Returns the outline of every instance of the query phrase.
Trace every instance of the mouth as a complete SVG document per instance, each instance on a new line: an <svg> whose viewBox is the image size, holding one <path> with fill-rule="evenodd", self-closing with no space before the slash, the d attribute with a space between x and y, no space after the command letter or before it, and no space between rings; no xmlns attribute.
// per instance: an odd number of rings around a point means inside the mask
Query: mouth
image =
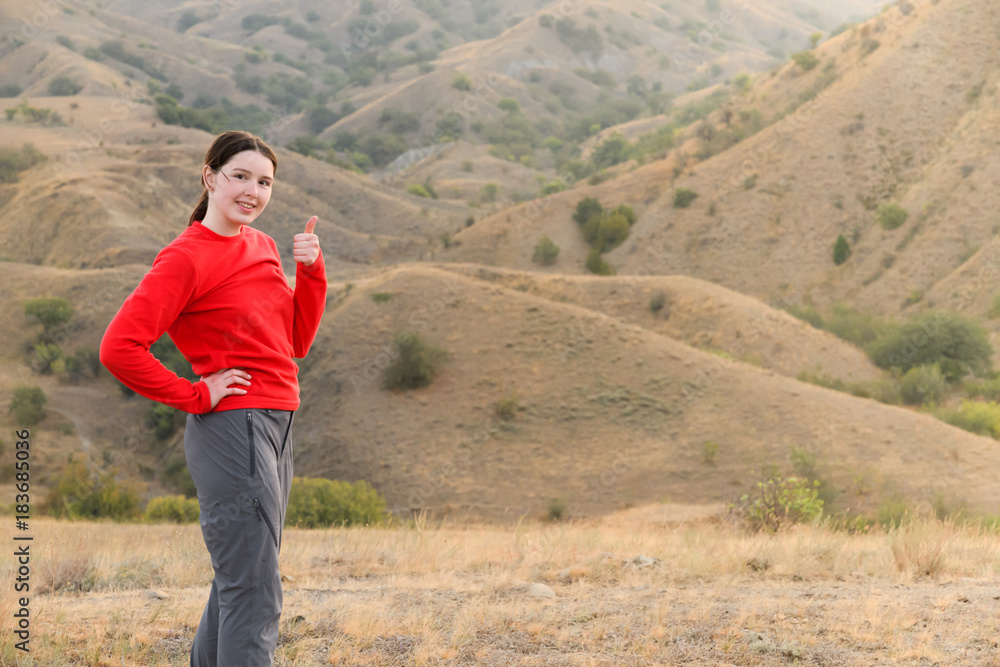
<svg viewBox="0 0 1000 667"><path fill-rule="evenodd" d="M246 211L250 211L254 209L255 205L244 202L236 202L242 209Z"/></svg>

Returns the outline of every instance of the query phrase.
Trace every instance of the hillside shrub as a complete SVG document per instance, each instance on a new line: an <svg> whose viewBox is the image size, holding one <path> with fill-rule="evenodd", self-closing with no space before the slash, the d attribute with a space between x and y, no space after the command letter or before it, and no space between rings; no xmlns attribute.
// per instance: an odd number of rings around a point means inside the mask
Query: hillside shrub
<svg viewBox="0 0 1000 667"><path fill-rule="evenodd" d="M995 402L985 402L964 400L958 409L945 408L936 412L934 416L945 422L976 434L1000 438L1000 406Z"/></svg>
<svg viewBox="0 0 1000 667"><path fill-rule="evenodd" d="M162 441L168 439L175 433L176 427L176 416L179 411L174 408L161 403L151 403L144 416L144 423L146 427L152 429L158 441Z"/></svg>
<svg viewBox="0 0 1000 667"><path fill-rule="evenodd" d="M560 249L546 234L535 244L532 261L547 266L554 264L559 253Z"/></svg>
<svg viewBox="0 0 1000 667"><path fill-rule="evenodd" d="M830 315L822 326L826 330L840 338L862 348L866 348L869 344L893 327L870 313L864 313L848 306L841 302L835 302Z"/></svg>
<svg viewBox="0 0 1000 667"><path fill-rule="evenodd" d="M183 495L173 495L154 497L148 502L143 515L143 521L151 523L171 522L179 524L197 522L200 516L200 507L197 498L188 498Z"/></svg>
<svg viewBox="0 0 1000 667"><path fill-rule="evenodd" d="M942 373L938 364L917 366L912 368L904 374L900 381L900 389L904 402L910 405L923 405L928 403L935 404L939 402L947 390L947 382Z"/></svg>
<svg viewBox="0 0 1000 667"><path fill-rule="evenodd" d="M41 323L45 332L51 334L70 320L75 311L73 305L66 299L55 297L41 297L24 302L24 313L37 318Z"/></svg>
<svg viewBox="0 0 1000 667"><path fill-rule="evenodd" d="M452 87L458 90L466 92L471 89L471 81L468 76L463 73L460 73L455 76L452 82Z"/></svg>
<svg viewBox="0 0 1000 667"><path fill-rule="evenodd" d="M897 368L904 374L914 367L938 363L946 380L954 382L971 373L978 377L983 377L991 370L993 349L987 331L976 321L957 314L942 312L926 312L919 315L909 322L888 329L868 346L868 352L873 361L882 368Z"/></svg>
<svg viewBox="0 0 1000 667"><path fill-rule="evenodd" d="M762 479L756 482L753 492L743 494L737 502L731 505L731 509L740 517L751 530L758 531L775 532L792 524L812 521L822 515L824 502L819 497L818 488L821 481L815 480L811 483L803 477L785 477L771 465L762 475Z"/></svg>
<svg viewBox="0 0 1000 667"><path fill-rule="evenodd" d="M972 381L964 383L964 389L965 393L968 398L983 398L989 401L1000 401L1000 377L995 377L980 381Z"/></svg>
<svg viewBox="0 0 1000 667"><path fill-rule="evenodd" d="M598 199L592 197L588 197L578 203L572 218L576 221L578 225L582 226L588 222L591 218L603 215L603 208Z"/></svg>
<svg viewBox="0 0 1000 667"><path fill-rule="evenodd" d="M430 385L439 370L441 363L447 358L447 352L437 347L416 333L401 331L396 334L393 340L400 342L400 349L398 358L384 369L383 388L390 390L400 390L422 388ZM408 340L408 345L402 342Z"/></svg>
<svg viewBox="0 0 1000 667"><path fill-rule="evenodd" d="M849 245L843 234L839 234L835 242L833 250L833 260L836 265L841 265L851 256L851 250Z"/></svg>
<svg viewBox="0 0 1000 667"><path fill-rule="evenodd" d="M798 67L805 71L808 71L814 68L819 62L819 60L815 54L810 51L803 51L792 54L792 59Z"/></svg>
<svg viewBox="0 0 1000 667"><path fill-rule="evenodd" d="M50 516L58 518L81 519L93 519L110 518L116 521L134 520L140 517L138 488L130 484L122 484L117 481L115 471L91 473L82 461L71 460L66 466L49 492L44 503L44 510Z"/></svg>
<svg viewBox="0 0 1000 667"><path fill-rule="evenodd" d="M186 458L184 454L174 454L168 460L162 472L162 481L169 485L187 497L192 498L196 497L197 490L186 463Z"/></svg>
<svg viewBox="0 0 1000 667"><path fill-rule="evenodd" d="M675 189L675 193L673 203L674 208L687 208L699 196L698 193L690 189L684 188Z"/></svg>
<svg viewBox="0 0 1000 667"><path fill-rule="evenodd" d="M83 85L66 75L55 76L49 83L48 90L51 96L74 96L82 90Z"/></svg>
<svg viewBox="0 0 1000 667"><path fill-rule="evenodd" d="M619 213L612 213L614 214L600 217L596 237L593 242L593 247L601 253L606 252L620 245L628 236L630 228L627 218Z"/></svg>
<svg viewBox="0 0 1000 667"><path fill-rule="evenodd" d="M406 190L409 194L425 198L431 198L430 194L424 186L419 184L412 184L408 186Z"/></svg>
<svg viewBox="0 0 1000 667"><path fill-rule="evenodd" d="M385 498L369 484L362 480L351 483L320 478L293 477L286 515L286 525L304 528L316 528L376 525L385 523L388 518Z"/></svg>
<svg viewBox="0 0 1000 667"><path fill-rule="evenodd" d="M44 162L48 158L30 143L25 143L20 150L10 147L0 147L0 183L15 183L19 181L20 173L29 169L37 164Z"/></svg>
<svg viewBox="0 0 1000 667"><path fill-rule="evenodd" d="M883 203L878 206L876 215L882 227L887 230L893 230L898 228L904 224L908 216L908 212L905 208L893 203Z"/></svg>
<svg viewBox="0 0 1000 667"><path fill-rule="evenodd" d="M656 314L663 310L666 304L667 298L666 294L664 290L658 290L651 296L649 305L650 311L654 314Z"/></svg>
<svg viewBox="0 0 1000 667"><path fill-rule="evenodd" d="M480 190L480 197L483 202L495 202L499 192L499 185L495 183L486 183Z"/></svg>
<svg viewBox="0 0 1000 667"><path fill-rule="evenodd" d="M47 397L39 386L28 386L23 384L14 388L14 394L8 409L13 415L14 422L19 426L34 426L46 416L44 407L47 402Z"/></svg>
<svg viewBox="0 0 1000 667"><path fill-rule="evenodd" d="M615 269L610 264L603 260L600 251L596 248L592 248L589 252L585 261L585 267L592 273L603 276L615 274Z"/></svg>

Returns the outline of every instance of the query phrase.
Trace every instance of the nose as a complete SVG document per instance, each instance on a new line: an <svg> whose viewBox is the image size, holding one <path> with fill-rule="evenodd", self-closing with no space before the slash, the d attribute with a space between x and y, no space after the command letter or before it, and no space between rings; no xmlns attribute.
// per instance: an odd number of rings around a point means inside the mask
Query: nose
<svg viewBox="0 0 1000 667"><path fill-rule="evenodd" d="M248 194L251 194L256 197L258 194L258 186L255 180L249 180L246 190Z"/></svg>

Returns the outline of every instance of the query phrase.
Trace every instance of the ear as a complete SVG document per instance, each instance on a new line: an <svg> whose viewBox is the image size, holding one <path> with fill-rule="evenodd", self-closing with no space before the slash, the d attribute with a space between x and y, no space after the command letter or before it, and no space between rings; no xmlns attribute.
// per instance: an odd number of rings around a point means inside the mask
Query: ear
<svg viewBox="0 0 1000 667"><path fill-rule="evenodd" d="M215 186L215 177L216 175L209 165L203 165L203 186L210 192L214 190Z"/></svg>

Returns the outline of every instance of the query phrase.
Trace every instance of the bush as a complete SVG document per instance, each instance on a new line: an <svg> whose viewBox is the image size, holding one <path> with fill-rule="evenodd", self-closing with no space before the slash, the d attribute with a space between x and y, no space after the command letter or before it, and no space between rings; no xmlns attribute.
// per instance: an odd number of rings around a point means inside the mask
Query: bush
<svg viewBox="0 0 1000 667"><path fill-rule="evenodd" d="M554 264L560 250L558 246L545 234L537 243L534 248L534 252L532 257L532 261L547 266Z"/></svg>
<svg viewBox="0 0 1000 667"><path fill-rule="evenodd" d="M81 91L83 86L68 76L64 75L60 75L52 79L49 83L48 89L51 96L71 96L75 95Z"/></svg>
<svg viewBox="0 0 1000 667"><path fill-rule="evenodd" d="M812 69L819 63L819 59L810 51L802 51L792 55L792 59L795 63L798 66L805 71L808 71Z"/></svg>
<svg viewBox="0 0 1000 667"><path fill-rule="evenodd" d="M412 184L407 187L407 192L412 195L425 198L431 198L431 196L427 189L423 185L417 184Z"/></svg>
<svg viewBox="0 0 1000 667"><path fill-rule="evenodd" d="M157 439L161 441L167 439L173 435L176 429L176 422L175 417L179 411L171 407L161 403L152 403L147 410L144 416L144 421L146 425L151 426Z"/></svg>
<svg viewBox="0 0 1000 667"><path fill-rule="evenodd" d="M14 148L0 147L0 183L15 183L19 181L19 174L44 161L48 158L30 143L24 143L20 151Z"/></svg>
<svg viewBox="0 0 1000 667"><path fill-rule="evenodd" d="M23 92L23 88L16 84L7 84L0 87L0 98L13 98L19 96Z"/></svg>
<svg viewBox="0 0 1000 667"><path fill-rule="evenodd" d="M496 199L499 192L499 186L495 183L487 183L480 189L480 197L483 202L494 202Z"/></svg>
<svg viewBox="0 0 1000 667"><path fill-rule="evenodd" d="M462 91L469 91L471 88L471 81L468 76L460 72L452 81L452 86L456 89Z"/></svg>
<svg viewBox="0 0 1000 667"><path fill-rule="evenodd" d="M267 26L273 25L279 22L278 18L273 16L260 14L251 14L244 17L241 22L241 27L251 33L255 33Z"/></svg>
<svg viewBox="0 0 1000 667"><path fill-rule="evenodd" d="M45 510L49 515L57 518L84 519L111 518L120 521L139 518L139 491L131 485L122 485L117 482L114 471L91 475L82 461L71 460L66 466L55 484L50 490L44 504Z"/></svg>
<svg viewBox="0 0 1000 667"><path fill-rule="evenodd" d="M8 410L13 413L14 421L18 427L23 426L35 426L45 415L44 407L48 399L40 387L21 385L15 388L13 397Z"/></svg>
<svg viewBox="0 0 1000 667"><path fill-rule="evenodd" d="M909 322L889 329L868 346L868 352L873 361L882 368L897 368L904 374L914 367L938 363L945 378L952 383L971 373L981 378L991 370L993 349L986 331L977 321L955 314L938 312L933 313L922 313Z"/></svg>
<svg viewBox="0 0 1000 667"><path fill-rule="evenodd" d="M675 191L673 203L674 208L687 208L699 195L695 191L684 188L680 188Z"/></svg>
<svg viewBox="0 0 1000 667"><path fill-rule="evenodd" d="M592 273L599 275L615 275L615 270L611 265L604 261L598 248L592 248L588 254L585 263L586 268Z"/></svg>
<svg viewBox="0 0 1000 667"><path fill-rule="evenodd" d="M393 339L400 342L399 357L385 369L383 377L383 387L389 390L422 388L430 385L447 353L424 339L416 333L401 331ZM406 345L403 341L410 341Z"/></svg>
<svg viewBox="0 0 1000 667"><path fill-rule="evenodd" d="M977 401L963 400L960 408L939 410L935 416L945 422L971 432L996 438L1000 438L1000 406L995 402L986 403Z"/></svg>
<svg viewBox="0 0 1000 667"><path fill-rule="evenodd" d="M573 219L582 226L592 218L601 216L603 213L603 209L598 199L589 197L579 202L573 215Z"/></svg>
<svg viewBox="0 0 1000 667"><path fill-rule="evenodd" d="M200 516L200 508L197 498L188 498L183 495L153 497L148 503L142 519L147 522L161 522L190 523L198 521Z"/></svg>
<svg viewBox="0 0 1000 667"><path fill-rule="evenodd" d="M908 211L896 204L892 203L883 203L878 206L877 213L878 220L883 228L887 230L893 230L899 228L906 220L908 216Z"/></svg>
<svg viewBox="0 0 1000 667"><path fill-rule="evenodd" d="M731 506L752 530L774 532L795 523L812 521L822 515L824 501L818 497L819 480L814 480L811 484L804 478L794 477L784 478L772 465L756 483L754 492L742 495L738 502Z"/></svg>
<svg viewBox="0 0 1000 667"><path fill-rule="evenodd" d="M286 515L286 525L305 528L323 528L331 526L376 525L384 523L388 518L385 499L369 484L362 480L351 483L320 478L293 477Z"/></svg>
<svg viewBox="0 0 1000 667"><path fill-rule="evenodd" d="M503 98L497 104L498 108L512 114L520 112L520 105L514 98Z"/></svg>
<svg viewBox="0 0 1000 667"><path fill-rule="evenodd" d="M494 413L498 418L506 421L510 421L515 417L518 405L516 392L510 392L498 401L494 403Z"/></svg>
<svg viewBox="0 0 1000 667"><path fill-rule="evenodd" d="M44 297L27 301L24 305L25 314L37 317L41 323L46 333L51 333L70 320L75 311L71 303L64 298Z"/></svg>
<svg viewBox="0 0 1000 667"><path fill-rule="evenodd" d="M939 364L916 366L905 373L900 382L900 387L903 401L910 405L920 405L939 402L947 390L947 383L941 372Z"/></svg>
<svg viewBox="0 0 1000 667"><path fill-rule="evenodd" d="M822 326L831 333L859 347L864 348L891 329L891 325L885 323L870 314L861 312L837 301L833 306L831 315Z"/></svg>
<svg viewBox="0 0 1000 667"><path fill-rule="evenodd" d="M850 257L851 251L847 240L841 233L836 239L833 250L833 260L836 265L841 265Z"/></svg>
<svg viewBox="0 0 1000 667"><path fill-rule="evenodd" d="M655 314L660 312L666 304L666 293L662 290L657 290L651 297L649 306L651 312Z"/></svg>
<svg viewBox="0 0 1000 667"><path fill-rule="evenodd" d="M616 247L622 243L628 236L630 229L627 218L617 212L612 214L601 218L597 232L597 237L594 242L594 246L599 252L603 253Z"/></svg>
<svg viewBox="0 0 1000 667"><path fill-rule="evenodd" d="M174 454L168 461L162 473L162 480L189 498L195 497L197 492L194 482L186 463L186 457L182 454Z"/></svg>

